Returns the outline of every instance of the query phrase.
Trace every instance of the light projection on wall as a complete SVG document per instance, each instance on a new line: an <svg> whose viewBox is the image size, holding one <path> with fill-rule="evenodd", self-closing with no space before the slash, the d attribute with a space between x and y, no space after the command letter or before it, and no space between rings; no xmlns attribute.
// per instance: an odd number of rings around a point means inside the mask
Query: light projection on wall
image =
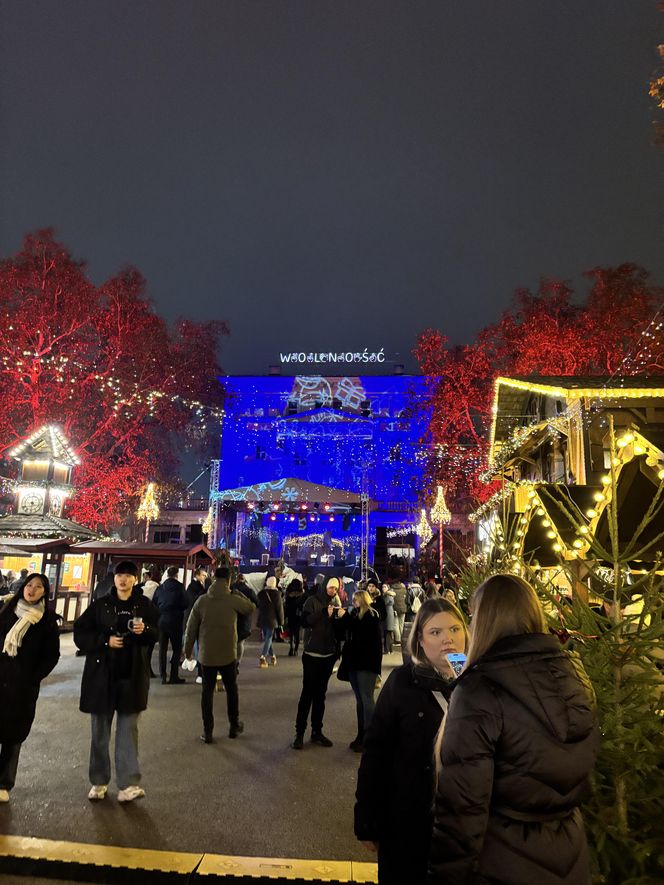
<svg viewBox="0 0 664 885"><path fill-rule="evenodd" d="M359 511L360 495L366 492L371 502L370 531L373 537L377 527L395 528L413 523L421 480L421 440L426 430L427 416L408 417L414 398L425 396L423 377L405 376L264 376L222 377L227 394L221 447L218 489L211 496L226 514L223 534L229 547L251 549L252 559L259 554L256 535L249 536L247 526L259 520L269 526L271 556L298 550L291 541L284 545L287 534L312 530L311 517L317 524L327 502L337 511L324 527L327 537L341 540L341 547L326 541L326 550L338 556L348 549L342 542L351 531L357 536L358 526L352 522ZM292 517L304 503L311 509L310 518L292 523ZM276 515L270 508L277 501L281 507Z"/></svg>

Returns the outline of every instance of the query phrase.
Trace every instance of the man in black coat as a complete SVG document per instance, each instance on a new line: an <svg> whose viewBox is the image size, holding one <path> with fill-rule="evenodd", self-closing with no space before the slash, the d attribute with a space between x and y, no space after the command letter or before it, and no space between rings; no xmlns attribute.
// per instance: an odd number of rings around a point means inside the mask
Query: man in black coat
<svg viewBox="0 0 664 885"><path fill-rule="evenodd" d="M188 619L192 609L197 599L207 591L207 572L204 566L198 566L195 571L192 579L185 591L187 599L188 605L183 618L184 630L185 632ZM202 684L202 667L199 660L197 660L197 683ZM198 656L197 645L194 651L197 658Z"/></svg>
<svg viewBox="0 0 664 885"><path fill-rule="evenodd" d="M166 660L169 640L171 644L172 652L170 662L170 684L182 684L186 681L178 676L178 671L182 649L184 612L188 609L188 601L184 586L177 578L178 569L175 565L167 569L167 578L156 590L152 601L159 611L159 659L160 675L162 684L166 684Z"/></svg>
<svg viewBox="0 0 664 885"><path fill-rule="evenodd" d="M81 686L80 710L91 714L92 729L89 774L92 786L88 794L89 800L100 800L105 797L111 774L109 747L113 719L116 712L115 763L119 802L127 802L146 795L139 785L141 777L138 758L138 716L147 706L150 677L150 669L147 648L155 641L158 614L151 602L135 588L139 571L133 563L125 561L115 567L114 586L110 593L93 602L74 623L74 641L86 657Z"/></svg>

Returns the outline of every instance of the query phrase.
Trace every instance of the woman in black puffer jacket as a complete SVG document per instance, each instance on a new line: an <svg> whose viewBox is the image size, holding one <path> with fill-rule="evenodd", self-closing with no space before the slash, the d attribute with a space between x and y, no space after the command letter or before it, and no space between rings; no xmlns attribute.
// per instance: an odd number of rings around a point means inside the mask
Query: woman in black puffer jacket
<svg viewBox="0 0 664 885"><path fill-rule="evenodd" d="M423 602L412 627L409 638L411 660L392 671L379 694L371 722L365 734L362 759L358 775L355 811L355 835L369 850L377 852L379 885L423 885L426 875L432 824L432 807L435 783L434 770L434 743L452 688L454 675L446 661L446 654L466 651L467 629L462 615L454 605L440 598Z"/></svg>
<svg viewBox="0 0 664 885"><path fill-rule="evenodd" d="M512 575L495 575L476 590L471 603L473 618L467 667L458 679L437 745L439 771L428 878L428 885L588 885L591 880L586 840L579 805L587 796L598 745L593 691L578 658L562 649L556 637L546 633L545 621L534 590L524 580Z"/></svg>

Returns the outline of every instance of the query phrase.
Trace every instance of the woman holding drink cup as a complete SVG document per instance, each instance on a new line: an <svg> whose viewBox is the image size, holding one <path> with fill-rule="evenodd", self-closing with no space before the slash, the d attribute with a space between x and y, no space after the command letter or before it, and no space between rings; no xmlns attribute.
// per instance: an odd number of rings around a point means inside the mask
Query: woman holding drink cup
<svg viewBox="0 0 664 885"><path fill-rule="evenodd" d="M114 585L109 594L93 602L74 624L74 642L86 656L81 688L80 710L91 715L91 743L89 775L92 786L88 794L89 800L102 800L106 795L111 775L109 745L113 719L116 713L115 762L119 802L129 802L146 794L139 784L141 777L138 758L138 716L147 706L150 678L148 649L156 642L159 613L152 603L135 588L139 572L132 562L124 561L115 566Z"/></svg>

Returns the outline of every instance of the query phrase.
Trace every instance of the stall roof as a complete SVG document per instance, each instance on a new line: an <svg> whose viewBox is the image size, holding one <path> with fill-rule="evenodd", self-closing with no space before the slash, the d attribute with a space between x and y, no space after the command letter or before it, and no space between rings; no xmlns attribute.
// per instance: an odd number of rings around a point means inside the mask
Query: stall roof
<svg viewBox="0 0 664 885"><path fill-rule="evenodd" d="M71 547L70 542L64 538L34 538L10 537L0 536L0 546L11 548L15 551L14 555L21 555L21 553L26 553L31 554L37 552L42 552L59 548L66 551Z"/></svg>
<svg viewBox="0 0 664 885"><path fill-rule="evenodd" d="M14 546L10 546L6 544L0 544L0 556L15 556L30 555L31 551L26 550L25 548Z"/></svg>
<svg viewBox="0 0 664 885"><path fill-rule="evenodd" d="M164 543L124 542L90 540L71 545L71 553L105 554L130 558L135 557L143 557L150 560L185 560L200 553L208 557L211 562L215 558L213 553L203 544L180 544Z"/></svg>
<svg viewBox="0 0 664 885"><path fill-rule="evenodd" d="M360 494L346 490L338 489L326 485L314 483L291 477L246 486L221 490L213 494L217 499L226 503L245 505L250 502L272 504L278 502L286 506L291 505L296 507L303 503L329 503L333 505L360 505Z"/></svg>
<svg viewBox="0 0 664 885"><path fill-rule="evenodd" d="M26 538L60 539L62 541L69 539L74 541L98 537L94 531L69 519L54 516L49 514L41 515L13 514L0 517L0 536L9 535L18 535L21 539Z"/></svg>

